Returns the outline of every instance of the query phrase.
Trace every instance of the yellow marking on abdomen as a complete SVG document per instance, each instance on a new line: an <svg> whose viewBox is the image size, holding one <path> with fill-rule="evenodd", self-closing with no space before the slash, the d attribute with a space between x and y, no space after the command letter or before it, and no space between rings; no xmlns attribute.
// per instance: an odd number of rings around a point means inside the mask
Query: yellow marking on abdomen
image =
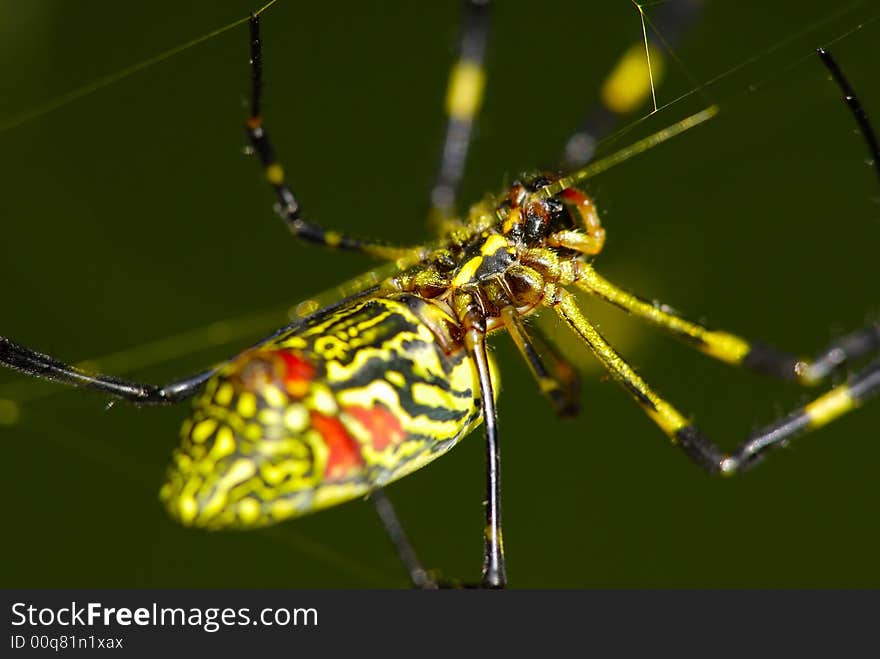
<svg viewBox="0 0 880 659"><path fill-rule="evenodd" d="M177 510L180 520L183 525L190 525L195 518L198 511L198 505L194 497L190 495L180 497L177 506Z"/></svg>
<svg viewBox="0 0 880 659"><path fill-rule="evenodd" d="M217 420L210 418L199 422L194 426L189 436L193 442L199 443L203 443L213 434L217 427Z"/></svg>
<svg viewBox="0 0 880 659"><path fill-rule="evenodd" d="M218 387L218 388L213 401L218 405L224 407L228 407L231 403L235 393L233 386L229 382L225 382Z"/></svg>
<svg viewBox="0 0 880 659"><path fill-rule="evenodd" d="M239 396L236 407L238 414L247 419L251 418L257 413L257 398L252 392L244 391L239 394Z"/></svg>
<svg viewBox="0 0 880 659"><path fill-rule="evenodd" d="M216 435L213 445L209 454L210 459L215 460L219 460L231 454L235 451L236 445L234 434L232 430L227 426L223 426L219 430Z"/></svg>
<svg viewBox="0 0 880 659"><path fill-rule="evenodd" d="M286 407L288 401L283 392L277 387L271 384L267 384L261 388L260 392L263 398L270 407L277 409L282 409Z"/></svg>
<svg viewBox="0 0 880 659"><path fill-rule="evenodd" d="M259 502L252 498L243 498L238 504L238 514L243 524L250 525L256 522L260 517L260 506Z"/></svg>

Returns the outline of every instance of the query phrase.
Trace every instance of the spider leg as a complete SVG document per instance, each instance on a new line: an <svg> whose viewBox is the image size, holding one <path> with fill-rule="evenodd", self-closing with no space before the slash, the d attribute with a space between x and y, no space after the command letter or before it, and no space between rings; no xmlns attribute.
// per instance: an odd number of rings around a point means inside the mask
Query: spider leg
<svg viewBox="0 0 880 659"><path fill-rule="evenodd" d="M810 359L799 358L760 343L752 342L730 333L712 330L683 318L664 305L650 302L620 288L597 273L589 264L579 264L575 284L585 291L655 325L710 356L733 365L741 365L761 373L806 384L816 384L844 364L880 351L880 322L874 322L833 342Z"/></svg>
<svg viewBox="0 0 880 659"><path fill-rule="evenodd" d="M250 113L246 123L247 136L265 171L266 178L274 190L278 200L277 210L293 235L305 241L333 248L361 252L381 259L392 260L414 258L423 251L420 247L405 247L389 246L352 237L326 229L302 218L299 204L289 185L283 168L276 158L274 150L264 127L261 110L262 98L262 46L260 32L260 16L252 15L250 21L251 83Z"/></svg>
<svg viewBox="0 0 880 659"><path fill-rule="evenodd" d="M574 416L579 410L578 396L580 389L580 384L576 371L549 343L546 338L531 330L527 332L519 315L511 305L502 309L501 316L506 328L519 351L526 362L542 393L547 396L558 416ZM536 338L541 347L536 347ZM550 366L546 366L548 357Z"/></svg>
<svg viewBox="0 0 880 659"><path fill-rule="evenodd" d="M656 424L698 465L713 474L730 475L758 463L770 449L785 445L797 435L823 426L855 408L880 392L880 359L876 360L854 375L848 383L834 388L806 405L754 432L731 453L725 453L714 444L676 409L656 394L642 378L617 353L578 309L573 294L559 287L547 302L576 334L584 341L614 378L628 390L630 394Z"/></svg>
<svg viewBox="0 0 880 659"><path fill-rule="evenodd" d="M868 150L870 162L873 166L879 178L880 176L880 143L868 117L867 113L858 98L852 86L829 51L823 48L818 48L817 54L823 64L827 68L843 95L843 99L855 121Z"/></svg>
<svg viewBox="0 0 880 659"><path fill-rule="evenodd" d="M528 334L532 341L559 385L561 386L566 403L561 409L557 409L556 413L561 416L575 416L581 411L580 397L582 386L578 368L563 356L559 349L543 332L539 327L535 326L528 330Z"/></svg>
<svg viewBox="0 0 880 659"><path fill-rule="evenodd" d="M484 530L484 545L482 575L482 586L489 588L504 588L507 582L503 544L501 517L500 449L495 398L485 341L485 332L482 328L472 327L465 332L465 347L475 366L479 389L486 438L487 466L486 522Z"/></svg>
<svg viewBox="0 0 880 659"><path fill-rule="evenodd" d="M0 337L0 364L21 372L30 376L73 386L91 389L134 403L146 405L157 405L174 404L190 397L216 372L216 368L206 370L197 374L159 386L137 382L109 376L93 374L18 344L5 337Z"/></svg>
<svg viewBox="0 0 880 659"><path fill-rule="evenodd" d="M463 176L475 118L480 109L485 79L484 62L490 22L491 0L464 0L462 26L459 37L457 57L452 66L447 87L445 136L437 172L431 189L429 221L442 233L459 224L454 218L458 188ZM483 586L502 587L506 582L501 544L497 438L494 407L484 343L473 348L482 352L486 373L488 392L481 386L484 417L487 421L490 503L487 509L487 527L484 553ZM418 559L386 494L377 489L371 497L384 527L415 587L420 588L434 588L447 585L434 580Z"/></svg>
<svg viewBox="0 0 880 659"><path fill-rule="evenodd" d="M580 127L571 135L565 145L562 160L562 169L568 170L582 167L594 158L599 141L613 131L618 122L642 107L652 94L653 86L659 84L665 57L665 53L695 21L703 4L703 0L674 0L659 5L653 13L650 29L645 31L645 41L638 41L628 48L602 83L599 102L587 112ZM651 71L646 67L646 57L650 60Z"/></svg>
<svg viewBox="0 0 880 659"><path fill-rule="evenodd" d="M465 333L465 347L475 367L476 388L478 386L487 442L487 477L486 522L484 530L484 543L481 586L485 588L503 588L507 583L501 523L500 482L500 449L494 391L485 340L485 330L479 327L472 327ZM454 583L438 582L424 567L418 558L390 501L381 488L375 488L370 495L381 521L407 572L414 587L425 589L459 585Z"/></svg>
<svg viewBox="0 0 880 659"><path fill-rule="evenodd" d="M807 384L816 384L846 363L880 351L880 322L871 322L864 327L833 342L811 359L801 359L762 344L748 341L735 335L711 330L680 317L664 305L653 304L619 288L595 272L591 266L580 263L574 283L582 289L650 322L693 345L709 355L732 364L741 365L766 374ZM853 88L830 53L823 48L816 52L841 91L866 146L875 171L880 177L880 144L868 117ZM860 374L869 375L871 366Z"/></svg>
<svg viewBox="0 0 880 659"><path fill-rule="evenodd" d="M382 488L376 488L371 492L370 497L379 516L384 528L409 576L413 587L421 589L437 589L439 585L425 568L418 557L391 502Z"/></svg>
<svg viewBox="0 0 880 659"><path fill-rule="evenodd" d="M490 22L491 0L464 0L462 28L459 37L458 54L450 72L446 98L446 111L447 117L443 147L438 168L430 194L430 221L440 229L455 216L456 200L459 185L464 173L467 156L472 137L473 124L481 105L485 80L484 62Z"/></svg>
<svg viewBox="0 0 880 659"><path fill-rule="evenodd" d="M91 389L137 404L150 405L173 404L189 398L218 371L220 365L160 386L132 381L116 377L92 373L21 345L6 337L0 336L0 364L29 376L76 387ZM379 287L369 286L320 309L313 314L300 317L256 342L250 348L255 348L294 331L319 313L326 313L374 293Z"/></svg>

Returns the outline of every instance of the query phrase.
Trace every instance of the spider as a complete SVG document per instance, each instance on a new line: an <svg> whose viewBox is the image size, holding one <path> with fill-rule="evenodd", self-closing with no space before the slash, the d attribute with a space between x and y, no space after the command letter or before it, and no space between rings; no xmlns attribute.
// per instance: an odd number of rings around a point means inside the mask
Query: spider
<svg viewBox="0 0 880 659"><path fill-rule="evenodd" d="M876 327L872 324L864 332L857 334L857 340L834 346L825 352L817 360L813 371L807 370L806 365L798 366L798 362L786 362L767 350L757 348L752 344L745 347L733 340L728 335L700 334L701 330L688 326L687 334L694 339L694 332L699 333L709 350L734 362L745 360L760 369L776 370L790 374L798 370L809 375L818 375L832 362L836 362L841 347L846 348L851 342L857 348L848 352L858 354L870 348L876 334ZM529 203L541 203L561 205L564 209L546 208L543 210L550 215L550 223L562 223L580 215L581 221L592 225L593 233L587 237L595 239L589 249L598 251L600 247L597 220L586 208L591 205L589 198L576 196L572 187L572 192L566 192L570 187L561 188L552 194L547 194L546 199L540 196L541 192L554 184L552 177L545 179L538 177L525 179L520 187L514 186L507 198L510 205L510 212L514 214L518 211L527 216L529 212L527 207ZM561 377L554 377L555 373L545 373L552 370L538 358L538 353L530 348L528 334L514 324L508 326L519 339L518 343L532 366L532 370L543 378L550 378L544 380L545 389L551 393L551 398L557 406L561 407L569 401L564 396L567 391L566 385L557 387L547 386L550 379L558 383ZM292 213L288 213L288 219L292 219L295 230L301 237L310 238L318 242L334 243L338 247L348 247L386 256L392 253L395 257L408 253L381 252L387 248L366 246L355 240L347 241L346 237L337 237L335 233L329 235L313 225L305 224L296 225L296 218L291 218ZM679 443L690 449L692 456L705 463L710 463L719 468L736 468L736 456L729 458L732 462L724 463L702 449L702 443L688 426L683 425L673 432ZM429 268L422 270L419 274L425 281L404 281L411 273L397 274L398 286L411 287L410 292L415 293L421 298L433 299L441 294L432 289L441 288L446 284L431 278L438 276L438 270ZM291 200L285 196L288 188L273 166L274 162L269 150L268 141L261 141L259 136L254 136L254 143L257 150L261 155L269 173L270 179L276 186L282 207L291 208ZM43 357L27 351L22 352L11 344L7 344L6 360L9 365L22 367L22 360L32 358L37 361L27 363L25 367L30 369L32 374L49 364ZM652 305L650 310L632 298L618 297L610 301L629 307L630 311L640 312L647 316L653 316L653 321L671 323L668 314ZM491 565L501 560L496 546L495 559L487 554L487 564L486 585L499 585L503 579L503 565ZM650 395L629 376L625 376L632 386L629 390L639 392L637 397L643 406L654 407L654 413L658 408L658 402L650 400ZM592 291L606 297L614 298L616 289L606 287L610 285L606 280L594 279ZM259 97L259 76L255 74L253 110L253 120L260 116L257 108ZM125 386L108 379L102 383L108 387L106 391L117 394L124 393L120 387ZM194 384L203 382L202 376L180 383L183 391L189 393ZM487 373L488 366L484 365L477 369L483 374L483 387L491 383L492 379ZM513 235L518 242L523 236L516 235L518 222L511 222L511 230L501 235ZM423 578L419 569L410 564L410 571L416 582ZM559 244L552 247L576 251L571 244ZM165 393L171 392L171 397L176 396L180 389L173 387L165 389ZM866 381L870 380L874 371L869 369L862 374ZM140 388L139 393L134 390L125 390L133 396L141 396L145 390ZM578 325L577 319L567 315L566 320L569 324ZM852 386L856 387L855 391L860 395L858 388L860 381L857 377ZM462 253L473 248L473 244L461 247ZM483 396L483 400L487 405L492 400L492 396ZM560 301L560 305L565 304L565 308L571 313L571 305ZM580 322L581 335L588 329ZM538 235L531 238L546 239L550 236ZM479 364L479 353L475 352L473 358ZM661 414L661 421L669 421L665 414ZM71 369L68 375L76 378L76 373ZM387 522L390 527L397 528L393 522ZM497 539L486 544L499 544ZM423 260L423 253L418 253L419 260ZM252 131L257 130L258 126L251 125ZM524 236L528 232L523 228L522 232ZM533 199L528 195L538 195ZM556 364L560 368L565 364ZM558 235L553 240L561 239ZM509 287L512 282L506 282ZM498 316L491 316L497 320ZM435 204L439 207L444 204ZM438 207L442 214L443 209ZM442 265L438 260L437 265ZM572 229L560 229L563 231Z"/></svg>

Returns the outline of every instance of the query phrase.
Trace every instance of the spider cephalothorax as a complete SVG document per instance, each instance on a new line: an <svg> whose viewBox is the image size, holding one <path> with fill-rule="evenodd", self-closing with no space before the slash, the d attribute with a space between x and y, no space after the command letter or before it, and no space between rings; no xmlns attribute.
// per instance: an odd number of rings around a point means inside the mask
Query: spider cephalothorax
<svg viewBox="0 0 880 659"><path fill-rule="evenodd" d="M546 188L558 179L544 174L513 184L507 193L496 199L489 199L473 207L466 221L455 224L442 244L421 262L393 279L396 289L415 293L450 307L455 316L478 315L492 327L504 308L511 305L521 316L529 313L540 304L548 292L548 284L570 283L575 279L579 260L601 252L605 237L595 206L589 196L575 188L566 188L555 195L546 195ZM466 312L468 307L474 307L473 313Z"/></svg>
<svg viewBox="0 0 880 659"><path fill-rule="evenodd" d="M557 176L540 174L521 181L514 182L508 194L498 207L499 217L503 217L502 228L504 233L514 239L532 246L539 246L553 233L564 230L574 230L582 226L583 222L577 216L577 211L566 203L561 194L547 198L539 197L536 193L557 180Z"/></svg>

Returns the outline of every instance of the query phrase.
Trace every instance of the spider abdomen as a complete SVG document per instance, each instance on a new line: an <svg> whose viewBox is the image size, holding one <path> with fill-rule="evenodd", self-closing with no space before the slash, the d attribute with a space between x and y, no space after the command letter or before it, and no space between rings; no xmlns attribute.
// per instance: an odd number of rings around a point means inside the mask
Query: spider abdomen
<svg viewBox="0 0 880 659"><path fill-rule="evenodd" d="M267 525L368 494L370 490L406 475L447 451L480 421L480 405L474 394L472 363L454 332L455 324L441 308L414 295L401 295L356 302L320 315L270 342L243 353L223 367L195 400L193 414L183 423L180 448L176 449L161 496L172 516L187 525L214 528L244 528Z"/></svg>

